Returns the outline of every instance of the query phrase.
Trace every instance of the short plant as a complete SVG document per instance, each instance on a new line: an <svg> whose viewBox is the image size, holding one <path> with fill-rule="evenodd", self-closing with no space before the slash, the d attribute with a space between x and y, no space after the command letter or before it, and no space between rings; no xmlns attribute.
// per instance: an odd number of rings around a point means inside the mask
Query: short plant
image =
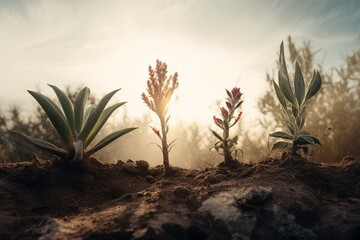
<svg viewBox="0 0 360 240"><path fill-rule="evenodd" d="M224 161L225 165L232 165L235 161L232 155L233 152L236 157L238 150L240 149L236 149L235 145L237 145L238 135L230 137L230 130L239 120L242 114L242 112L235 114L236 109L240 107L243 102L244 101L240 101L242 94L239 88L235 87L230 91L226 90L227 96L226 107L220 107L221 114L221 118L213 117L214 123L223 131L222 135L221 135L214 131L210 129L212 133L218 140L213 147L218 153L224 156Z"/></svg>
<svg viewBox="0 0 360 240"><path fill-rule="evenodd" d="M314 72L312 79L309 85L306 89L302 72L298 62L295 63L294 92L290 82L286 66L283 43L281 43L280 50L278 80L278 85L274 80L273 82L276 95L279 101L281 110L289 133L278 131L268 135L271 137L279 138L289 141L285 142L281 141L274 144L274 148L285 146L291 141L292 155L298 155L300 154L298 150L302 149L306 153L308 149L306 145L314 145L318 144L321 145L320 141L315 137L310 135L310 132L302 130L305 123L306 111L306 105L311 98L320 90L322 82L320 75L318 71Z"/></svg>
<svg viewBox="0 0 360 240"><path fill-rule="evenodd" d="M137 128L128 128L117 131L110 134L93 146L89 146L113 112L118 108L127 102L117 103L109 107L105 108L107 104L113 95L121 89L114 90L103 97L96 106L92 105L85 110L86 104L90 91L88 87L82 88L77 95L73 104L67 95L56 86L49 85L55 92L62 108L62 109L46 96L38 92L28 91L40 105L48 117L49 121L58 134L62 142L63 148L58 147L49 142L28 136L18 131L12 131L27 141L43 150L59 157L64 160L71 161L71 160L78 161L88 158L93 154L106 146L118 138L136 129Z"/></svg>
<svg viewBox="0 0 360 240"><path fill-rule="evenodd" d="M167 135L169 131L169 123L170 115L168 115L168 109L169 103L174 92L178 87L178 75L177 71L174 75L167 76L167 64L157 60L155 71L150 65L148 70L149 72L149 78L147 82L147 88L148 96L144 93L141 94L142 99L145 103L159 118L161 126L161 132L157 129L153 127L150 127L161 141L161 146L157 144L161 150L163 155L163 162L165 170L165 173L168 173L170 169L169 157L169 153L174 145L175 140L168 144L167 139Z"/></svg>

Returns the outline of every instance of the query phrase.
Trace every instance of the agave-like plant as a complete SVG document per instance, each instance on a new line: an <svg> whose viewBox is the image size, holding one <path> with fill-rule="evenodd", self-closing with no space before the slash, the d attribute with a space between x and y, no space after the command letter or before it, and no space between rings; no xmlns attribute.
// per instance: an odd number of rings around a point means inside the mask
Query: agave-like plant
<svg viewBox="0 0 360 240"><path fill-rule="evenodd" d="M322 82L319 72L315 71L309 85L306 90L304 78L300 66L298 62L295 63L294 92L291 86L286 66L283 43L282 41L280 48L279 66L278 77L279 83L273 82L276 95L279 101L281 110L287 126L289 133L278 131L268 135L271 137L280 138L292 142L292 155L298 155L298 150L303 149L306 153L307 149L306 145L314 145L318 144L321 145L320 141L315 137L310 135L310 132L302 130L305 123L306 105L310 99L320 90ZM274 145L274 149L281 146L286 146L286 142L278 142Z"/></svg>
<svg viewBox="0 0 360 240"><path fill-rule="evenodd" d="M32 91L28 91L40 105L48 117L48 119L58 134L62 142L63 148L59 148L50 142L28 136L18 131L12 131L37 147L59 157L64 160L71 160L80 161L90 156L106 146L118 138L136 129L136 127L128 128L117 131L110 134L93 146L89 146L113 112L118 108L127 102L117 103L109 107L105 108L107 104L114 94L121 89L117 89L107 94L101 99L97 105L92 105L86 108L86 103L91 90L85 87L79 91L73 104L68 96L57 87L53 85L49 85L54 91L61 105L62 109L53 101L46 96L40 93Z"/></svg>

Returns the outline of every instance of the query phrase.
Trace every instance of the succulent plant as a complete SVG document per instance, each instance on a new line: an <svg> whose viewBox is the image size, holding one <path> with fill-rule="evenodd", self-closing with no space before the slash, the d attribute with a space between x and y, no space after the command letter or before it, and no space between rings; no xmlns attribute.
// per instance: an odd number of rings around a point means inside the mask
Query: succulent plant
<svg viewBox="0 0 360 240"><path fill-rule="evenodd" d="M291 142L292 148L292 154L298 155L297 150L302 149L307 152L307 145L314 145L318 144L321 145L320 141L315 137L310 135L310 132L302 130L305 123L306 111L306 105L311 98L320 90L322 82L319 72L315 71L308 87L306 89L304 78L299 63L295 61L294 92L290 82L286 66L283 43L281 43L280 50L278 80L278 85L274 80L273 82L276 95L279 101L282 114L286 123L286 126L289 131L288 133L281 131L279 131L269 134L270 137L280 138ZM274 144L274 149L278 146L286 146L286 142L281 141Z"/></svg>
<svg viewBox="0 0 360 240"><path fill-rule="evenodd" d="M60 103L61 108L52 100L48 97L40 93L32 91L28 91L40 105L48 117L48 120L55 129L61 140L63 147L61 148L47 141L28 136L18 131L12 131L21 137L25 140L45 151L57 156L65 160L71 160L80 161L88 157L106 146L120 137L136 129L136 127L123 129L110 134L91 147L90 144L94 139L106 122L112 113L127 102L117 103L109 107L105 108L107 104L114 94L121 89L115 90L107 94L99 101L97 105L92 105L86 108L86 103L91 90L85 87L79 91L73 104L68 96L57 87L53 85L49 85L54 91Z"/></svg>
<svg viewBox="0 0 360 240"><path fill-rule="evenodd" d="M216 116L213 116L214 123L224 132L221 135L214 131L210 129L212 133L218 140L211 149L213 148L220 154L224 156L224 163L227 165L231 165L235 161L231 153L236 153L240 150L235 148L238 140L238 135L230 137L230 128L236 125L242 115L242 111L235 115L235 111L240 107L243 102L241 99L242 94L239 88L235 87L230 91L226 90L227 96L226 107L220 107L221 114L221 118L217 118Z"/></svg>

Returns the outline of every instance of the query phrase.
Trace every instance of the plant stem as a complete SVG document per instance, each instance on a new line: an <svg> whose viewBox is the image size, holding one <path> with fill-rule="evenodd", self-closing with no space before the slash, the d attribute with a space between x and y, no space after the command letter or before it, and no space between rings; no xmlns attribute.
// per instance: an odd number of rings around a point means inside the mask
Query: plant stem
<svg viewBox="0 0 360 240"><path fill-rule="evenodd" d="M163 162L165 170L165 173L168 173L170 169L169 158L169 154L167 140L166 125L164 117L161 117L160 119L162 131L162 146L163 158Z"/></svg>
<svg viewBox="0 0 360 240"><path fill-rule="evenodd" d="M225 165L232 165L230 164L234 161L231 155L231 152L228 146L227 141L222 142L224 143L224 161Z"/></svg>

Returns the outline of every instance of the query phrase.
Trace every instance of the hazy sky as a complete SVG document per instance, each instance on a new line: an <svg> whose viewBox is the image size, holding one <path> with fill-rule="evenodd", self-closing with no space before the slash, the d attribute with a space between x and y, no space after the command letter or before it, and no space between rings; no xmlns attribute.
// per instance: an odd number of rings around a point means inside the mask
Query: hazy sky
<svg viewBox="0 0 360 240"><path fill-rule="evenodd" d="M244 94L244 119L252 120L256 118L254 109L258 98L265 88L265 73L274 69L280 42L290 34L297 43L310 40L315 49L322 49L317 60L328 66L339 65L344 55L360 47L357 38L360 33L360 1L356 0L301 1L291 0L286 1L206 0L120 0L116 1L74 0L53 1L49 0L0 0L0 108L5 111L10 104L25 104L22 109L27 113L36 103L25 90L39 88L46 93L51 93L47 88L46 83L55 84L62 88L69 84L77 86L81 83L88 86L98 97L116 88L122 87L122 91L116 95L118 100L127 100L129 112L137 116L148 110L141 100L139 95L145 90L149 64L154 65L157 58L166 61L170 74L178 70L180 85L178 92L179 99L175 106L174 113L182 119L210 122L214 111L209 108L217 100L225 97L225 88L240 87Z"/></svg>

